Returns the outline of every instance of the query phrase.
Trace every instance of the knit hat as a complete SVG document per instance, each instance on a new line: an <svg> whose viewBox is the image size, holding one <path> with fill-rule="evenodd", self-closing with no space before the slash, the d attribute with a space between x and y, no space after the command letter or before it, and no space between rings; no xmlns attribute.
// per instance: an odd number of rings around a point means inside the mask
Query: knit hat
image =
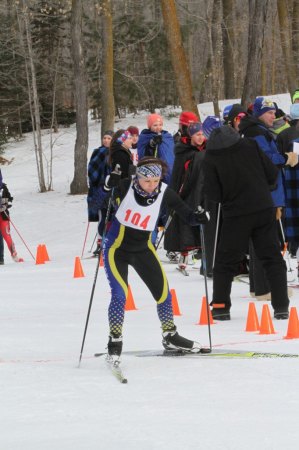
<svg viewBox="0 0 299 450"><path fill-rule="evenodd" d="M297 101L299 98L299 89L298 89L294 91L292 95L292 103L294 103L296 99Z"/></svg>
<svg viewBox="0 0 299 450"><path fill-rule="evenodd" d="M198 116L192 112L185 111L181 113L179 117L179 124L182 125L190 125L191 123L198 122Z"/></svg>
<svg viewBox="0 0 299 450"><path fill-rule="evenodd" d="M234 105L226 105L223 111L223 120L226 121L227 121L228 117L228 115L233 106Z"/></svg>
<svg viewBox="0 0 299 450"><path fill-rule="evenodd" d="M136 171L136 177L146 179L150 178L161 177L162 175L162 166L159 164L147 164L149 165L144 164L146 165L137 166Z"/></svg>
<svg viewBox="0 0 299 450"><path fill-rule="evenodd" d="M299 119L299 103L294 103L296 104L292 104L290 108L290 116L292 120L296 120Z"/></svg>
<svg viewBox="0 0 299 450"><path fill-rule="evenodd" d="M129 131L131 135L135 135L139 136L139 129L137 127L133 126L129 126L127 129L127 131Z"/></svg>
<svg viewBox="0 0 299 450"><path fill-rule="evenodd" d="M157 121L161 121L163 125L163 119L161 115L154 113L152 114L150 114L147 118L147 125L149 129L150 129L153 124Z"/></svg>
<svg viewBox="0 0 299 450"><path fill-rule="evenodd" d="M132 137L131 133L127 130L123 132L116 140L116 141L120 143L124 143L127 139Z"/></svg>
<svg viewBox="0 0 299 450"><path fill-rule="evenodd" d="M269 99L265 99L264 97L257 97L254 102L253 109L253 114L254 116L259 117L265 113L272 110L272 111L276 111L275 105L274 105L273 101Z"/></svg>
<svg viewBox="0 0 299 450"><path fill-rule="evenodd" d="M191 137L195 134L201 131L203 131L203 127L201 123L199 122L195 122L197 123L192 123L188 128L188 135Z"/></svg>
<svg viewBox="0 0 299 450"><path fill-rule="evenodd" d="M247 110L240 104L233 104L228 115L227 120L228 123L232 123L235 118L240 114L248 115L247 114Z"/></svg>
<svg viewBox="0 0 299 450"><path fill-rule="evenodd" d="M212 131L216 128L218 128L222 126L223 125L223 121L217 116L207 116L205 120L204 120L202 124L205 137L208 139Z"/></svg>
<svg viewBox="0 0 299 450"><path fill-rule="evenodd" d="M114 133L114 131L110 130L108 130L103 133L103 137L107 135L113 137Z"/></svg>

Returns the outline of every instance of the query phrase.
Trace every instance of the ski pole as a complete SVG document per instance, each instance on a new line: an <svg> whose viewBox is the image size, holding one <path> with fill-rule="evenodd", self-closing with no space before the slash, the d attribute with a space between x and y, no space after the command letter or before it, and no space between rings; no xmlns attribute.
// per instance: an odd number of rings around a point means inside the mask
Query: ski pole
<svg viewBox="0 0 299 450"><path fill-rule="evenodd" d="M80 353L78 368L80 367L85 341L88 326L91 309L95 290L97 279L100 264L100 260L102 252L103 246L104 241L107 230L108 221L110 214L112 206L112 200L114 192L114 188L112 188L111 192L111 196L110 196L106 215L105 219L103 236L97 261L97 265L95 273L94 280L92 287L89 304L86 320L83 337Z"/></svg>
<svg viewBox="0 0 299 450"><path fill-rule="evenodd" d="M8 212L4 211L5 214L8 219L8 220L11 224L17 233L21 240L32 257L35 262L35 258L33 254L32 253L24 240L21 235L12 221L10 217L7 213Z"/></svg>
<svg viewBox="0 0 299 450"><path fill-rule="evenodd" d="M205 287L206 303L207 314L208 328L209 341L210 351L212 351L211 331L210 316L210 309L208 293L207 278L207 273L206 254L205 247L204 230L204 226L200 225L201 244L202 250L202 262L204 278Z"/></svg>
<svg viewBox="0 0 299 450"><path fill-rule="evenodd" d="M161 242L165 234L165 233L171 222L173 217L173 213L171 213L168 217L164 228L161 234L161 238L160 236L159 240L157 244L155 244L155 248L156 250L158 249Z"/></svg>
<svg viewBox="0 0 299 450"><path fill-rule="evenodd" d="M83 256L86 243L86 241L88 233L90 223L89 220L87 226L86 230L85 237L82 250L81 259Z"/></svg>
<svg viewBox="0 0 299 450"><path fill-rule="evenodd" d="M282 237L283 239L284 245L284 249L286 256L286 257L288 264L288 272L293 272L290 261L289 253L287 249L288 243L286 241L285 236L281 219L279 219L280 228Z"/></svg>
<svg viewBox="0 0 299 450"><path fill-rule="evenodd" d="M90 254L92 250L96 239L98 234L96 231L96 233L93 240L91 247L89 251Z"/></svg>
<svg viewBox="0 0 299 450"><path fill-rule="evenodd" d="M221 205L219 202L218 206L217 215L216 228L215 235L214 248L213 257L212 268L214 268L216 255L217 244L219 229L220 217Z"/></svg>

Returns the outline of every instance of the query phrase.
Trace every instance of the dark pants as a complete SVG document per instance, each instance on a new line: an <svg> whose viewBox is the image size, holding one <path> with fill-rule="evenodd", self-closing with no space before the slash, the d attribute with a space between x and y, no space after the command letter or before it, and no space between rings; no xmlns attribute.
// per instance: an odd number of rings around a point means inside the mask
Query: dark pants
<svg viewBox="0 0 299 450"><path fill-rule="evenodd" d="M270 286L268 281L266 277L265 271L261 262L257 257L252 243L250 240L249 247L249 252L250 256L249 265L249 270L250 292L254 292L256 296L264 295L270 292Z"/></svg>
<svg viewBox="0 0 299 450"><path fill-rule="evenodd" d="M287 271L285 262L281 254L277 232L274 207L250 215L227 218L224 217L220 233L220 239L216 255L216 259L213 274L213 304L224 304L225 308L230 310L231 304L230 294L233 279L238 270L238 266L247 250L250 237L257 256L262 264L269 282L272 300L271 301L273 309L277 312L284 312L288 310L289 302L287 290Z"/></svg>

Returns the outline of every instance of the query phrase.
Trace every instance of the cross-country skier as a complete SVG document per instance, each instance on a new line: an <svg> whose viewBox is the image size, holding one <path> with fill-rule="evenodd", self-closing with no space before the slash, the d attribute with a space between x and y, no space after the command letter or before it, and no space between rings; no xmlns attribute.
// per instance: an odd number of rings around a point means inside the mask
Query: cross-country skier
<svg viewBox="0 0 299 450"><path fill-rule="evenodd" d="M128 291L128 267L132 266L150 290L157 304L157 312L161 323L163 338L163 346L168 349L182 349L189 352L200 352L201 348L200 344L179 335L174 324L171 296L166 276L159 260L155 249L151 241L151 233L154 229L160 210L164 203L169 209L173 210L188 223L195 226L208 221L209 217L208 213L201 209L194 211L184 203L180 197L161 180L165 176L166 164L160 159L149 157L145 157L138 162L136 174L133 178L120 180L121 174L114 170L107 179L106 189L114 188L113 197L119 206L104 241L103 251L105 271L111 288L111 300L108 312L110 332L108 346L108 355L117 359L122 353L122 336L125 304Z"/></svg>

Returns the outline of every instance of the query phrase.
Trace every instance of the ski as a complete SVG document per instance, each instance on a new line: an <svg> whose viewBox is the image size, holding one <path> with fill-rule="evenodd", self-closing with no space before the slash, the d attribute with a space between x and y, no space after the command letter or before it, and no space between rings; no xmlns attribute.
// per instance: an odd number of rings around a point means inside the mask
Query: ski
<svg viewBox="0 0 299 450"><path fill-rule="evenodd" d="M189 276L189 274L187 270L185 268L181 267L176 267L176 268L181 274L185 276Z"/></svg>
<svg viewBox="0 0 299 450"><path fill-rule="evenodd" d="M113 376L121 383L124 384L128 383L128 381L124 374L122 369L120 366L120 361L114 361L113 359L109 360L107 357L107 353L105 352L100 352L102 353L97 353L93 356L98 357L105 356L105 362L107 367L110 371Z"/></svg>
<svg viewBox="0 0 299 450"><path fill-rule="evenodd" d="M128 382L127 378L125 376L120 366L120 362L118 361L110 360L106 358L105 357L105 362L111 373L121 384L127 384Z"/></svg>
<svg viewBox="0 0 299 450"><path fill-rule="evenodd" d="M272 352L241 351L237 350L236 351L228 350L221 350L215 349L210 352L210 349L203 349L200 353L194 353L186 352L179 350L161 350L127 351L123 352L124 355L140 357L173 357L196 358L196 357L205 358L209 357L216 358L226 358L231 359L235 358L246 359L269 358L299 358L299 354L276 353ZM104 353L95 353L94 357L98 357L104 355ZM208 352L204 351L208 350Z"/></svg>
<svg viewBox="0 0 299 450"><path fill-rule="evenodd" d="M249 280L248 276L245 276L239 275L235 277L234 277L233 281L237 282L241 282L246 284L249 285Z"/></svg>

